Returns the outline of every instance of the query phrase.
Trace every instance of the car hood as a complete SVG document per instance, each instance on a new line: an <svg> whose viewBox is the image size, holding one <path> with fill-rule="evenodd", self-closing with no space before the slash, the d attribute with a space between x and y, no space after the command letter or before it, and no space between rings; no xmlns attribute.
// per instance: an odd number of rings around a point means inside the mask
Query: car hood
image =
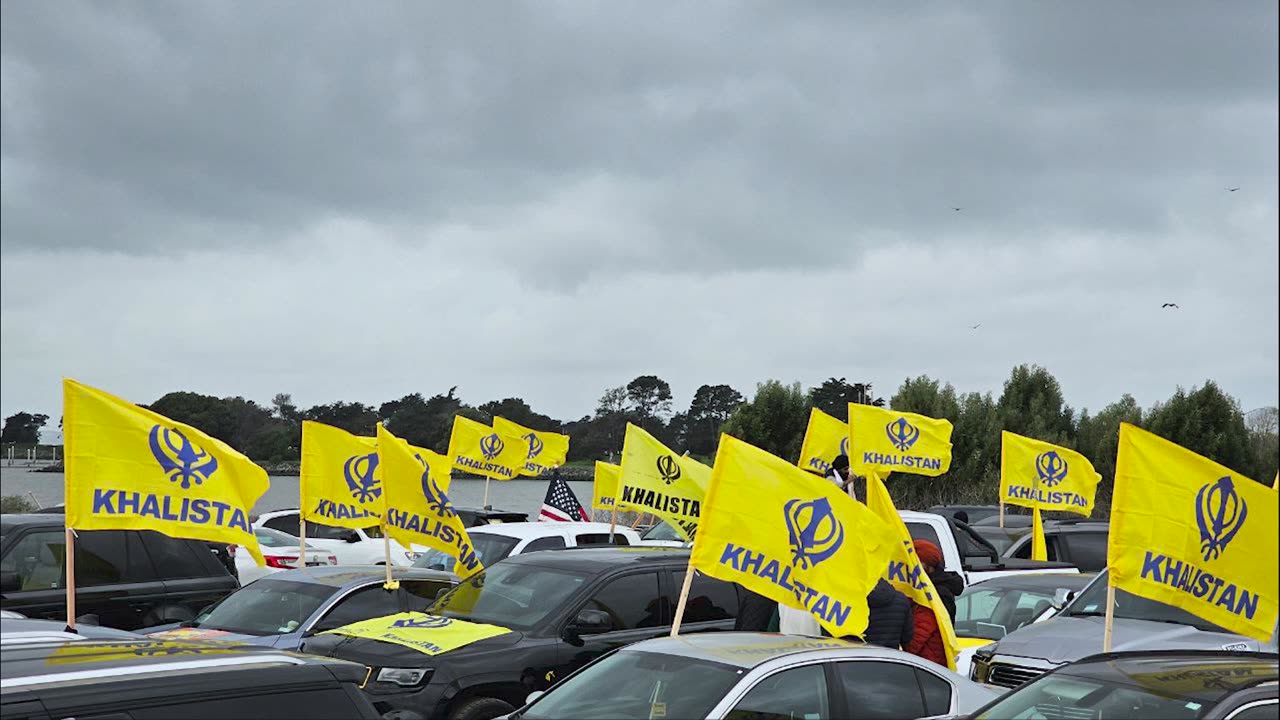
<svg viewBox="0 0 1280 720"><path fill-rule="evenodd" d="M525 635L517 630L474 642L436 655L429 655L418 650L401 645L368 638L360 638L327 633L322 633L308 638L301 647L302 652L333 657L376 667L429 667L439 662L505 651L521 642Z"/></svg>
<svg viewBox="0 0 1280 720"><path fill-rule="evenodd" d="M148 637L156 639L175 640L214 640L228 642L241 642L249 644L259 644L272 645L278 636L258 636L211 629L184 627L175 627L165 630L163 625L146 633Z"/></svg>
<svg viewBox="0 0 1280 720"><path fill-rule="evenodd" d="M994 649L996 654L1042 659L1055 664L1067 663L1101 652L1104 623L1103 617L1059 617L1027 626L1007 635L997 643ZM1239 635L1205 631L1189 626L1143 620L1116 618L1113 627L1112 650L1116 652L1126 651L1171 649L1238 650L1260 650L1260 642Z"/></svg>

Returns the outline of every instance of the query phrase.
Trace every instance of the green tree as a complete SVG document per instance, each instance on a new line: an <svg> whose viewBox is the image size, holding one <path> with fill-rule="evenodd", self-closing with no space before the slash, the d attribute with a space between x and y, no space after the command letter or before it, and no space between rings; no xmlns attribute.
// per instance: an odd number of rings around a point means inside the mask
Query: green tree
<svg viewBox="0 0 1280 720"><path fill-rule="evenodd" d="M701 456L713 455L718 444L720 429L731 415L745 400L741 394L728 385L707 385L703 384L695 393L687 413L681 419L684 424L683 432L684 446L690 453Z"/></svg>
<svg viewBox="0 0 1280 720"><path fill-rule="evenodd" d="M285 393L278 393L272 399L272 405L274 413L281 419L295 423L301 422L301 413L296 404L294 404L291 394Z"/></svg>
<svg viewBox="0 0 1280 720"><path fill-rule="evenodd" d="M362 403L338 401L333 403L313 406L302 413L303 419L319 422L336 427L357 435L372 436L379 416L372 407Z"/></svg>
<svg viewBox="0 0 1280 720"><path fill-rule="evenodd" d="M1081 413L1077 430L1076 448L1089 459L1101 478L1095 497L1094 515L1104 517L1108 514L1114 486L1115 464L1118 446L1120 424L1126 422L1136 426L1142 426L1143 410L1131 395L1125 394L1117 401L1106 406L1093 417L1086 411Z"/></svg>
<svg viewBox="0 0 1280 720"><path fill-rule="evenodd" d="M1277 474L1277 466L1280 459L1280 410L1273 406L1258 409L1246 415L1246 422L1249 432L1253 467L1248 470L1250 476L1265 483L1269 478L1274 481Z"/></svg>
<svg viewBox="0 0 1280 720"><path fill-rule="evenodd" d="M500 401L492 401L484 403L477 408L487 419L491 423L493 418L499 416L533 430L553 432L561 432L562 423L548 416L534 412L530 406L521 398L507 398Z"/></svg>
<svg viewBox="0 0 1280 720"><path fill-rule="evenodd" d="M799 383L785 385L775 379L757 385L757 390L754 398L738 407L721 427L723 432L793 462L797 461L810 410L809 398L802 390Z"/></svg>
<svg viewBox="0 0 1280 720"><path fill-rule="evenodd" d="M48 415L42 414L33 414L25 412L19 412L4 419L3 429L0 429L0 442L35 445L39 442L40 431L48 419Z"/></svg>
<svg viewBox="0 0 1280 720"><path fill-rule="evenodd" d="M943 385L937 380L922 375L913 379L909 378L905 380L890 400L890 405L894 410L916 413L939 419L946 419L955 422L959 413L959 406L954 388L950 383Z"/></svg>
<svg viewBox="0 0 1280 720"><path fill-rule="evenodd" d="M826 413L846 422L848 418L848 404L853 403L867 404L882 408L885 403L884 399L875 397L871 383L848 383L844 377L826 379L821 385L810 389L809 394L811 405Z"/></svg>
<svg viewBox="0 0 1280 720"><path fill-rule="evenodd" d="M1224 393L1214 381L1208 381L1188 393L1180 387L1169 400L1153 407L1145 419L1145 428L1152 432L1238 472L1248 472L1254 467L1248 431L1237 401Z"/></svg>
<svg viewBox="0 0 1280 720"><path fill-rule="evenodd" d="M1005 383L998 404L1002 428L1021 435L1073 448L1075 432L1074 414L1071 408L1065 404L1062 391L1058 382L1048 370L1034 365L1021 365L1014 368L1009 379Z"/></svg>
<svg viewBox="0 0 1280 720"><path fill-rule="evenodd" d="M916 378L907 378L889 401L893 410L916 413L939 419L945 419L956 425L959 421L960 406L953 386L922 375ZM931 477L901 473L892 473L885 484L900 507L920 507L929 504L929 499L938 497L944 489L951 496L968 496L962 494L971 490L966 479L957 479L956 446L959 438L953 429L953 458L951 471L943 476Z"/></svg>
<svg viewBox="0 0 1280 720"><path fill-rule="evenodd" d="M630 408L641 421L655 418L659 419L669 414L671 410L672 394L670 386L667 382L653 375L645 375L633 379L626 387L626 395Z"/></svg>
<svg viewBox="0 0 1280 720"><path fill-rule="evenodd" d="M446 394L438 394L425 400L420 393L413 393L398 400L383 403L379 409L379 414L386 424L388 430L412 444L442 453L447 452L454 415L460 415L484 422L488 421L482 413L464 403L455 395L457 388L452 386Z"/></svg>
<svg viewBox="0 0 1280 720"><path fill-rule="evenodd" d="M241 419L237 417L228 403L217 397L190 392L179 391L167 393L149 406L152 411L178 422L193 426L203 432L227 443L238 450L243 450L243 446L238 444L237 435Z"/></svg>

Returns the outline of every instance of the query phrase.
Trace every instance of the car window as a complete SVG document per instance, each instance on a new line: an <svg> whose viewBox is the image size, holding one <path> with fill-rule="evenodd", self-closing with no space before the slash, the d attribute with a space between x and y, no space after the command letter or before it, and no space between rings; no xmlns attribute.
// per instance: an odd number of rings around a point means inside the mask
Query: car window
<svg viewBox="0 0 1280 720"><path fill-rule="evenodd" d="M1048 561L1057 561L1062 556L1059 550L1060 546L1061 536L1057 534L1048 534L1046 537L1046 553ZM1032 548L1032 536L1029 532L1024 538L1021 545L1017 549L1011 556L1020 559L1030 559Z"/></svg>
<svg viewBox="0 0 1280 720"><path fill-rule="evenodd" d="M726 720L819 720L831 717L829 702L829 693L822 664L813 664L781 671L762 680L752 687L726 716ZM907 717L903 712L892 717Z"/></svg>
<svg viewBox="0 0 1280 720"><path fill-rule="evenodd" d="M211 720L242 720L247 717L295 717L319 720L359 718L365 716L342 687L315 687L283 692L265 687L262 694L212 698L129 708L130 715L136 720L169 720L173 718L194 717Z"/></svg>
<svg viewBox="0 0 1280 720"><path fill-rule="evenodd" d="M268 576L251 583L227 596L193 621L192 627L259 636L283 634L295 631L333 595L334 589L327 585L281 580Z"/></svg>
<svg viewBox="0 0 1280 720"><path fill-rule="evenodd" d="M600 610L609 615L613 623L612 630L624 630L647 627L659 627L668 623L665 598L660 595L657 573L642 573L615 578L596 591L587 602L584 609Z"/></svg>
<svg viewBox="0 0 1280 720"><path fill-rule="evenodd" d="M577 545L581 546L600 545L611 545L608 532L604 533L586 533L575 535ZM619 533L614 533L612 545L628 546L629 542L623 534Z"/></svg>
<svg viewBox="0 0 1280 720"><path fill-rule="evenodd" d="M139 533L126 531L79 532L76 544L76 585L86 587L155 580L157 577L150 559L146 553Z"/></svg>
<svg viewBox="0 0 1280 720"><path fill-rule="evenodd" d="M738 613L738 601L737 586L697 572L691 585L682 622L687 623L722 620L736 618ZM683 587L685 571L673 572L675 587Z"/></svg>
<svg viewBox="0 0 1280 720"><path fill-rule="evenodd" d="M532 629L552 613L560 611L586 580L580 573L514 563L497 562L459 584L432 607L432 612L453 618L498 625L517 630Z"/></svg>
<svg viewBox="0 0 1280 720"><path fill-rule="evenodd" d="M388 591L381 584L354 591L343 598L320 619L315 626L315 630L330 630L356 622L397 613L401 611L399 595L394 591Z"/></svg>
<svg viewBox="0 0 1280 720"><path fill-rule="evenodd" d="M1278 715L1277 707L1280 703L1276 700L1272 699L1249 704L1226 716L1228 720L1275 720Z"/></svg>
<svg viewBox="0 0 1280 720"><path fill-rule="evenodd" d="M1077 567L1083 572L1098 572L1107 566L1107 556L1108 532L1088 532L1065 533L1058 537L1059 541L1066 544L1067 555L1071 563Z"/></svg>
<svg viewBox="0 0 1280 720"><path fill-rule="evenodd" d="M943 547L933 526L926 523L914 522L906 522L906 526L913 540L926 540L935 544L940 548Z"/></svg>
<svg viewBox="0 0 1280 720"><path fill-rule="evenodd" d="M365 535L366 537L374 539L381 539L383 536L382 529L377 525L366 527L361 530Z"/></svg>
<svg viewBox="0 0 1280 720"><path fill-rule="evenodd" d="M263 526L269 528L282 532L295 537L299 536L299 523L297 514L287 514L270 518L262 523Z"/></svg>
<svg viewBox="0 0 1280 720"><path fill-rule="evenodd" d="M1160 718L1170 720L1192 720L1202 716L1203 705L1176 694L1170 696L1125 683L1115 683L1097 679L1050 673L1000 698L975 717L985 720L1012 718L1075 718ZM1078 713L1083 708L1087 713Z"/></svg>
<svg viewBox="0 0 1280 720"><path fill-rule="evenodd" d="M62 587L65 540L64 531L31 531L20 538L0 561L0 573L6 574L6 580L22 591L55 589Z"/></svg>
<svg viewBox="0 0 1280 720"><path fill-rule="evenodd" d="M144 531L140 533L150 559L160 577L168 579L203 577L207 575L207 567L200 556L195 553L191 543L169 537L156 532ZM205 554L211 556L206 549Z"/></svg>
<svg viewBox="0 0 1280 720"><path fill-rule="evenodd" d="M473 549L479 560L487 567L509 556L518 542L516 538L488 533L477 532L470 535ZM429 549L415 556L414 567L445 571L452 571L457 561L454 556L437 549Z"/></svg>
<svg viewBox="0 0 1280 720"><path fill-rule="evenodd" d="M909 717L922 717L926 714L920 686L915 674L916 668L903 663L879 661L837 662L836 673L845 696L848 708L860 720L891 719Z"/></svg>
<svg viewBox="0 0 1280 720"><path fill-rule="evenodd" d="M446 590L452 586L451 582L444 580L401 580L401 589L405 593L407 604L406 610L422 612L435 603L442 590Z"/></svg>
<svg viewBox="0 0 1280 720"><path fill-rule="evenodd" d="M950 683L928 671L916 668L916 675L919 682L925 703L926 715L942 715L950 712L952 689Z"/></svg>
<svg viewBox="0 0 1280 720"><path fill-rule="evenodd" d="M307 521L306 526L308 539L329 540L345 540L353 531L349 529L315 523L311 521Z"/></svg>
<svg viewBox="0 0 1280 720"><path fill-rule="evenodd" d="M522 551L522 553L527 553L545 550L565 549L566 545L564 538L559 536L538 538L530 542Z"/></svg>
<svg viewBox="0 0 1280 720"><path fill-rule="evenodd" d="M642 540L686 542L684 538L680 536L673 526L665 522L660 522L642 534Z"/></svg>

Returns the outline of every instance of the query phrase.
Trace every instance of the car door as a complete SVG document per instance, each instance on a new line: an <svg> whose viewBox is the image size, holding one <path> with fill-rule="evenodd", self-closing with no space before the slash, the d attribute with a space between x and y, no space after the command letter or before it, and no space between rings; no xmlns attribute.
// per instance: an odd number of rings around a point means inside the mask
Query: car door
<svg viewBox="0 0 1280 720"><path fill-rule="evenodd" d="M141 533L137 531L79 531L75 545L76 561L77 615L93 614L98 616L98 625L130 630L151 624L156 609L162 607L167 601L166 586L159 576L145 548Z"/></svg>
<svg viewBox="0 0 1280 720"><path fill-rule="evenodd" d="M680 628L681 633L733 630L739 609L739 598L737 586L697 572L691 584ZM671 572L671 585L667 595L672 598L671 607L676 608L678 601L678 594L683 585L686 571L682 569Z"/></svg>
<svg viewBox="0 0 1280 720"><path fill-rule="evenodd" d="M154 531L137 531L156 571L164 586L165 600L151 611L149 619L143 619L146 625L191 620L204 608L238 588L238 581L230 575L217 558L200 541L172 538Z"/></svg>
<svg viewBox="0 0 1280 720"><path fill-rule="evenodd" d="M587 597L570 612L561 628L561 643L554 675L557 680L608 651L669 632L671 619L670 603L662 591L658 569L612 576L595 587ZM612 626L606 631L582 635L572 633L568 627L583 610L597 610L609 616Z"/></svg>
<svg viewBox="0 0 1280 720"><path fill-rule="evenodd" d="M831 663L830 670L842 715L853 720L895 720L901 718L916 718L948 714L953 704L954 691L951 684L939 676L908 663L887 659L848 660Z"/></svg>
<svg viewBox="0 0 1280 720"><path fill-rule="evenodd" d="M832 692L831 677L822 663L814 662L780 669L754 681L723 717L727 720L767 720L799 718L806 720L828 720L839 717L847 717L836 703L840 700ZM744 690L736 688L734 692Z"/></svg>
<svg viewBox="0 0 1280 720"><path fill-rule="evenodd" d="M1056 538L1059 547L1058 556L1075 566L1082 572L1099 572L1106 567L1107 559L1108 532L1091 530L1059 534Z"/></svg>
<svg viewBox="0 0 1280 720"><path fill-rule="evenodd" d="M352 623L402 612L406 603L399 590L387 590L379 583L359 588L344 594L325 610L313 625L307 631L307 635L335 629Z"/></svg>
<svg viewBox="0 0 1280 720"><path fill-rule="evenodd" d="M0 559L0 607L19 612L31 618L58 620L66 620L64 573L65 533L62 527L29 527L6 547L4 555Z"/></svg>

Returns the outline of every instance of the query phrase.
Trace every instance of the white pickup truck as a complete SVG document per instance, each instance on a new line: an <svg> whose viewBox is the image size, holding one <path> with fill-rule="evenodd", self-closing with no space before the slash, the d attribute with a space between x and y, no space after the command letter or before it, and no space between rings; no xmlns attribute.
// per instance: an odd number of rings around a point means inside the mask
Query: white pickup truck
<svg viewBox="0 0 1280 720"><path fill-rule="evenodd" d="M999 552L988 542L965 525L938 514L909 511L900 511L900 515L913 539L931 541L941 549L945 560L945 569L961 576L967 586L992 578L1021 573L1079 573L1078 569L1068 563L1030 560L1000 557Z"/></svg>

